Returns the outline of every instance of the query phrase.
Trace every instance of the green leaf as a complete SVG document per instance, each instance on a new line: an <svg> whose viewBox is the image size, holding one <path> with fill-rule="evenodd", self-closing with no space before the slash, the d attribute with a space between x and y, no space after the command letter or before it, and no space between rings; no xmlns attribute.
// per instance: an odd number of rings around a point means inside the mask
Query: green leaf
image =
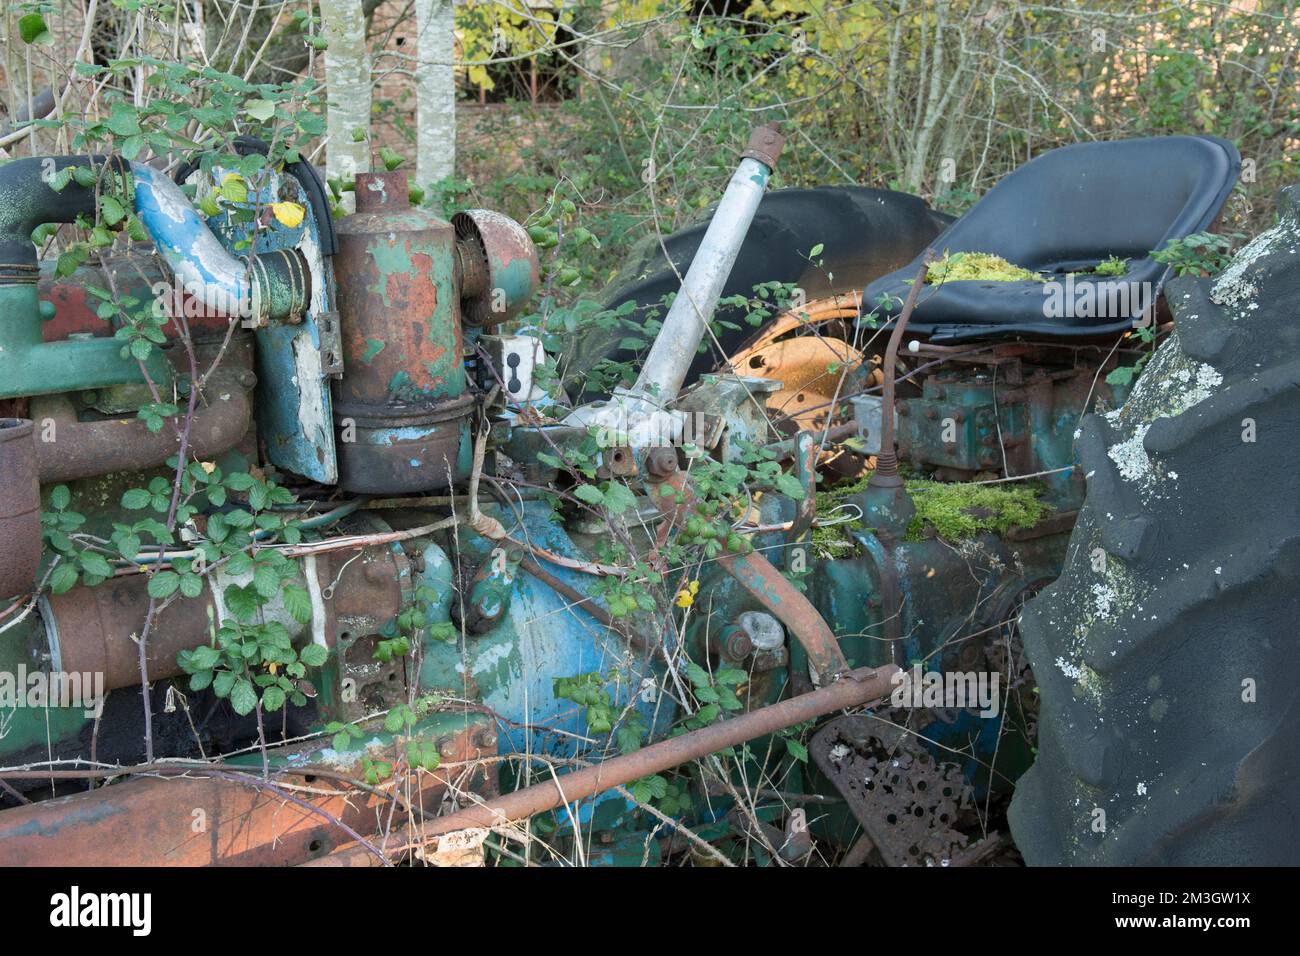
<svg viewBox="0 0 1300 956"><path fill-rule="evenodd" d="M804 500L806 493L803 484L794 476L783 472L776 479L776 487L779 492L795 500Z"/></svg>
<svg viewBox="0 0 1300 956"><path fill-rule="evenodd" d="M606 485L603 495L605 507L610 514L618 515L636 506L636 496L627 486L617 481L610 481Z"/></svg>
<svg viewBox="0 0 1300 956"><path fill-rule="evenodd" d="M235 680L235 676L233 672L227 670L223 670L216 673L212 685L214 693L218 698L225 698L229 696L234 685Z"/></svg>
<svg viewBox="0 0 1300 956"><path fill-rule="evenodd" d="M257 705L258 697L256 690L251 682L245 679L238 679L230 692L230 700L232 708L238 715L244 716L252 712Z"/></svg>
<svg viewBox="0 0 1300 956"><path fill-rule="evenodd" d="M112 107L106 124L109 130L116 135L124 137L136 137L140 132L139 120L134 108L124 103L116 103Z"/></svg>
<svg viewBox="0 0 1300 956"><path fill-rule="evenodd" d="M151 500L152 496L147 490L139 488L133 488L126 491L122 497L121 503L124 508L135 510L139 510L147 507Z"/></svg>
<svg viewBox="0 0 1300 956"><path fill-rule="evenodd" d="M53 45L54 39L40 13L30 13L20 18L18 22L20 36L26 44Z"/></svg>
<svg viewBox="0 0 1300 956"><path fill-rule="evenodd" d="M270 120L274 116L275 110L275 104L269 101L262 99L250 99L245 104L245 112L253 118L263 122ZM276 709L270 708L268 704L268 709Z"/></svg>
<svg viewBox="0 0 1300 956"><path fill-rule="evenodd" d="M282 707L285 701L285 692L277 686L266 687L263 693L262 700L264 708L269 711L277 711Z"/></svg>
<svg viewBox="0 0 1300 956"><path fill-rule="evenodd" d="M824 249L824 244L818 242L809 252L809 258L814 258L820 255Z"/></svg>
<svg viewBox="0 0 1300 956"><path fill-rule="evenodd" d="M190 666L199 669L213 669L220 660L221 654L219 650L209 645L201 645L191 651L188 660Z"/></svg>
<svg viewBox="0 0 1300 956"><path fill-rule="evenodd" d="M154 573L150 578L147 590L150 596L157 599L162 599L167 597L177 590L180 584L180 577L175 571L165 570Z"/></svg>
<svg viewBox="0 0 1300 956"><path fill-rule="evenodd" d="M104 196L101 200L100 209L102 218L105 224L112 226L120 222L126 215L126 211L120 201L111 196Z"/></svg>
<svg viewBox="0 0 1300 956"><path fill-rule="evenodd" d="M203 590L203 581L200 576L192 573L181 574L180 586L180 590L183 595L188 598L194 598L199 596Z"/></svg>
<svg viewBox="0 0 1300 956"><path fill-rule="evenodd" d="M51 589L54 594L63 594L76 585L79 577L77 569L71 562L63 561L55 568L51 576Z"/></svg>
<svg viewBox="0 0 1300 956"><path fill-rule="evenodd" d="M299 660L308 666L313 667L318 667L323 665L328 657L328 652L327 648L319 644L311 643L302 648L299 654Z"/></svg>
<svg viewBox="0 0 1300 956"><path fill-rule="evenodd" d="M84 571L88 574L103 578L111 576L113 572L111 566L105 557L97 552L86 551L79 554L79 560Z"/></svg>
<svg viewBox="0 0 1300 956"><path fill-rule="evenodd" d="M285 608L292 617L300 623L307 623L312 617L312 605L310 596L306 589L298 586L290 585L283 589L283 600Z"/></svg>
<svg viewBox="0 0 1300 956"><path fill-rule="evenodd" d="M70 503L70 491L66 485L58 485L51 491L51 506L56 510L63 510L67 508Z"/></svg>
<svg viewBox="0 0 1300 956"><path fill-rule="evenodd" d="M707 687L711 686L711 682L708 673L697 664L693 662L689 662L686 667L686 673L692 684L696 687Z"/></svg>
<svg viewBox="0 0 1300 956"><path fill-rule="evenodd" d="M281 577L279 571L267 564L257 563L254 570L252 583L258 594L267 599L273 598L279 593L281 585Z"/></svg>
<svg viewBox="0 0 1300 956"><path fill-rule="evenodd" d="M236 585L228 585L224 592L226 606L236 618L245 621L250 621L260 605L256 591L252 588L247 588Z"/></svg>
<svg viewBox="0 0 1300 956"><path fill-rule="evenodd" d="M697 712L696 716L702 723L707 724L714 722L719 716L721 712L720 706L716 704L708 704Z"/></svg>
<svg viewBox="0 0 1300 956"><path fill-rule="evenodd" d="M603 493L596 486L583 484L576 487L573 492L575 497L589 504L596 505L603 504L605 500Z"/></svg>
<svg viewBox="0 0 1300 956"><path fill-rule="evenodd" d="M789 753L797 760L806 764L808 759L808 750L801 742L789 737L786 741L786 746Z"/></svg>

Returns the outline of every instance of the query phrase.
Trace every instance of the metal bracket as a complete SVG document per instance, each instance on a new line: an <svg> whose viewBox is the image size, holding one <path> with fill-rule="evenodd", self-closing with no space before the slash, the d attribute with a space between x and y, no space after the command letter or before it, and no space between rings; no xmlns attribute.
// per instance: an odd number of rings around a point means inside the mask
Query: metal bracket
<svg viewBox="0 0 1300 956"><path fill-rule="evenodd" d="M316 318L321 356L321 370L325 376L336 379L341 378L344 371L344 364L338 311L325 311L318 314Z"/></svg>

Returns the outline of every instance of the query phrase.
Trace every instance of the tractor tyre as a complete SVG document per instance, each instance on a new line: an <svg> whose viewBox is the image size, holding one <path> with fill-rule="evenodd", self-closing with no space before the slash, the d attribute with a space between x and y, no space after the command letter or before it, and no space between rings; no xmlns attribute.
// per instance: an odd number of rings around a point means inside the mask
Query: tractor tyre
<svg viewBox="0 0 1300 956"><path fill-rule="evenodd" d="M1011 832L1028 865L1276 865L1300 862L1300 452L1300 186L1284 190L1280 223L1248 243L1217 278L1178 278L1165 287L1176 328L1155 352L1122 409L1086 418L1077 438L1088 490L1060 578L1024 607L1020 628L1039 687L1041 710L1036 764L1019 780L1010 811Z"/></svg>

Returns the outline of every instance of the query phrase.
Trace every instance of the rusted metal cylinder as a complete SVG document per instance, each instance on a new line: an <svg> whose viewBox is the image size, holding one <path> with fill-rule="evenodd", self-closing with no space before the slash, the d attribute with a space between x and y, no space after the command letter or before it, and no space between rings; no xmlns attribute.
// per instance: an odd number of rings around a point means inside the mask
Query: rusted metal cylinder
<svg viewBox="0 0 1300 956"><path fill-rule="evenodd" d="M385 842L397 852L436 836L467 828L497 826L529 817L731 747L844 708L865 705L884 698L892 691L897 667L890 665L878 669L864 668L850 671L828 686L651 745L644 748L505 795L426 822L413 831L401 830ZM373 865L373 855L362 847L351 847L306 865Z"/></svg>
<svg viewBox="0 0 1300 956"><path fill-rule="evenodd" d="M179 450L179 436L170 426L153 433L139 418L82 422L78 420L74 406L65 396L46 396L32 399L31 412L34 419L54 423L53 440L37 442L36 447L40 480L45 483L65 481L159 466ZM210 389L205 402L197 407L189 432L188 453L201 459L219 455L234 446L248 432L251 410L247 392L235 383L224 383L225 387Z"/></svg>
<svg viewBox="0 0 1300 956"><path fill-rule="evenodd" d="M468 420L473 402L467 401L460 304L455 288L456 240L454 227L429 212L409 206L405 172L359 173L356 183L357 213L340 221L336 228L339 249L334 261L345 373L334 387L341 487L354 492L397 494L446 488L468 463Z"/></svg>
<svg viewBox="0 0 1300 956"><path fill-rule="evenodd" d="M455 215L452 220L457 236L459 292L464 320L467 324L489 328L514 318L523 308L539 281L540 269L537 249L524 228L509 217L491 210L469 209Z"/></svg>
<svg viewBox="0 0 1300 956"><path fill-rule="evenodd" d="M131 636L138 635L147 615L149 600L147 575L126 577L112 578L97 587L78 586L62 594L50 595L40 609L49 651L51 670L69 673L103 674L105 691L140 685L138 646ZM177 663L178 653L209 642L209 608L217 621L221 620L207 587L198 598L177 600L156 616L147 645L148 672L151 680L171 678L183 672Z"/></svg>
<svg viewBox="0 0 1300 956"><path fill-rule="evenodd" d="M0 599L33 590L42 551L40 492L32 420L0 417Z"/></svg>

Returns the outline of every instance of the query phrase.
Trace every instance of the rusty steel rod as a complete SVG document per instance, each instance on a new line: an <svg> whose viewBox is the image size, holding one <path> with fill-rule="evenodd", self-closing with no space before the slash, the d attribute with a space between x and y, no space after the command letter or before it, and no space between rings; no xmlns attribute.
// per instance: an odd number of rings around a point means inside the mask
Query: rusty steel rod
<svg viewBox="0 0 1300 956"><path fill-rule="evenodd" d="M883 368L882 408L883 407L880 451L877 457L877 466L870 481L877 485L889 483L896 484L898 463L894 444L895 384L895 368L899 346L904 332L916 306L920 290L924 283L933 254L932 250L927 250L887 344Z"/></svg>
<svg viewBox="0 0 1300 956"><path fill-rule="evenodd" d="M745 742L845 708L869 704L890 694L898 667L891 665L878 668L862 668L846 672L838 681L814 691L650 745L638 751L610 759L573 772L431 820L417 827L404 827L394 832L386 843L386 852L392 856L429 843L432 838L463 829L500 826L536 815ZM305 866L361 866L377 864L372 854L360 844L350 844Z"/></svg>

